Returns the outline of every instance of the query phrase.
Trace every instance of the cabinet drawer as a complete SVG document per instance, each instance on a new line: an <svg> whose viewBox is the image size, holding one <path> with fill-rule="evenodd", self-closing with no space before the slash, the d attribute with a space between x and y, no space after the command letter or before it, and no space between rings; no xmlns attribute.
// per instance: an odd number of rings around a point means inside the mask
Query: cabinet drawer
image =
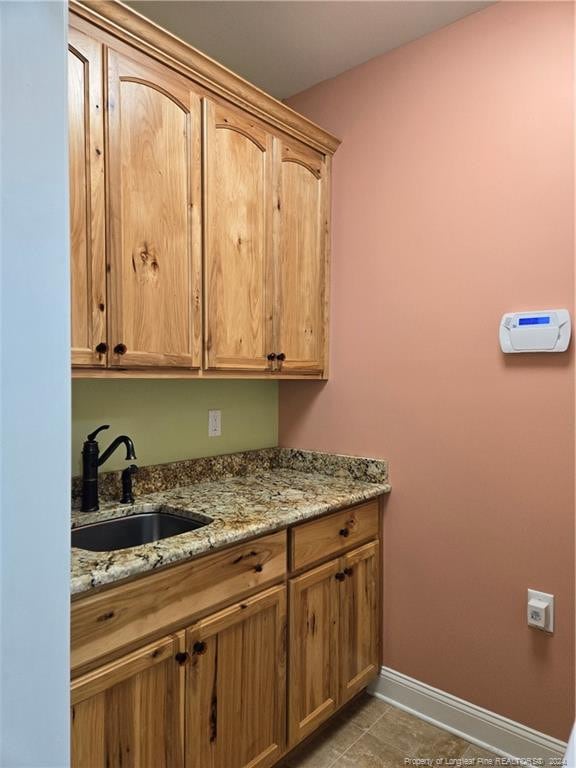
<svg viewBox="0 0 576 768"><path fill-rule="evenodd" d="M374 537L378 536L379 503L376 499L371 501L292 528L290 532L291 542L291 570L296 570L347 549L351 546Z"/></svg>
<svg viewBox="0 0 576 768"><path fill-rule="evenodd" d="M283 577L286 572L286 531L281 531L183 564L173 566L112 589L73 602L71 610L71 665L73 671L157 633L170 631L189 622L198 616Z"/></svg>

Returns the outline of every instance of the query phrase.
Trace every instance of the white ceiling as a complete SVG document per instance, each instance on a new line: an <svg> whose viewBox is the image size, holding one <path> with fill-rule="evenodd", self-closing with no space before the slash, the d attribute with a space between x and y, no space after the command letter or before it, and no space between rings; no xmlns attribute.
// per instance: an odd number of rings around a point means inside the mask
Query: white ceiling
<svg viewBox="0 0 576 768"><path fill-rule="evenodd" d="M131 0L128 5L279 99L285 98L370 59L488 6L492 2L477 2L472 0L155 0Z"/></svg>

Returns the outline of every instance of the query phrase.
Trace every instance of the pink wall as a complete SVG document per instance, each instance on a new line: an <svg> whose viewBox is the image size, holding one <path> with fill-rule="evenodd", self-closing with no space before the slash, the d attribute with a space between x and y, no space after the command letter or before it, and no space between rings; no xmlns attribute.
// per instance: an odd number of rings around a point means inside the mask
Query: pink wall
<svg viewBox="0 0 576 768"><path fill-rule="evenodd" d="M566 739L573 719L574 637L574 355L502 356L496 333L503 311L564 306L574 308L573 166L573 8L568 2L500 3L291 98L290 103L344 140L335 158L333 228L332 365L329 383L281 384L281 445L389 458L393 488L385 514L385 665L553 736ZM528 586L556 594L557 629L552 637L526 627L525 602Z"/></svg>

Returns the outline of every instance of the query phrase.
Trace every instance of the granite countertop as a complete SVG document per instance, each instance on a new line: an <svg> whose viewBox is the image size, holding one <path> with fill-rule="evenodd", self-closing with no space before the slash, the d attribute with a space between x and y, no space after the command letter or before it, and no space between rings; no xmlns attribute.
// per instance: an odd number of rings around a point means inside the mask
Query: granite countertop
<svg viewBox="0 0 576 768"><path fill-rule="evenodd" d="M73 507L77 506L78 480L73 481L72 527L161 508L202 520L207 518L212 521L202 528L148 544L110 552L93 552L72 547L71 593L75 595L196 556L318 516L390 492L387 461L284 449L265 449L209 459L201 459L143 468L135 485L136 503L127 507L111 499L113 491L117 490L119 473L109 473L101 477L101 504L98 513L82 513Z"/></svg>

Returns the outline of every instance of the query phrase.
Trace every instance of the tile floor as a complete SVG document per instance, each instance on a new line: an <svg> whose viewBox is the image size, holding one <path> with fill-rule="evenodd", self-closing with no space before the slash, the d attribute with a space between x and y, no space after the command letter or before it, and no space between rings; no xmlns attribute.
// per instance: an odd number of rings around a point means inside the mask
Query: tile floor
<svg viewBox="0 0 576 768"><path fill-rule="evenodd" d="M437 759L445 757L445 766L490 766L489 760L496 756L373 697L366 694L354 702L316 737L285 758L278 768L395 768L426 765L422 760L430 757L433 766ZM459 763L458 758L466 758L466 762Z"/></svg>

